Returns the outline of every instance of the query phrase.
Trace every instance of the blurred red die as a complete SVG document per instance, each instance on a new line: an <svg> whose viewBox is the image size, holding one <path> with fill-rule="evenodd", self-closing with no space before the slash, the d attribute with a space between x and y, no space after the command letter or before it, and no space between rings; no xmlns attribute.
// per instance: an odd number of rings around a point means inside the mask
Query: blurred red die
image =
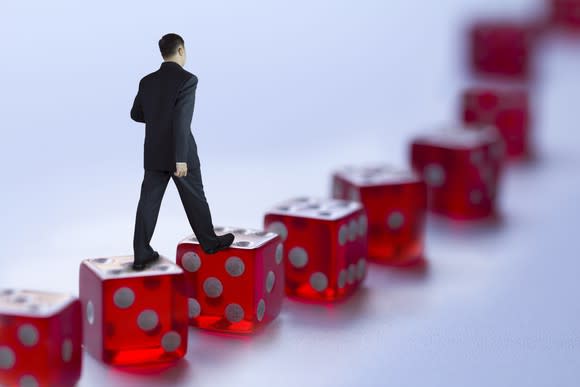
<svg viewBox="0 0 580 387"><path fill-rule="evenodd" d="M370 258L378 262L397 265L403 265L415 262L423 257L425 215L427 203L427 194L425 184L421 178L412 171L397 169L387 165L348 166L333 173L332 182L333 198L356 200L362 202L368 217L368 254Z"/></svg>
<svg viewBox="0 0 580 387"><path fill-rule="evenodd" d="M457 129L453 130L444 130L416 137L411 143L410 152L411 163L414 169L423 176L428 188L428 206L430 210L436 213L457 219L479 219L496 216L496 201L500 179L504 150L504 142L495 128L488 127L480 130Z"/></svg>
<svg viewBox="0 0 580 387"><path fill-rule="evenodd" d="M0 291L0 385L15 386L74 386L80 378L82 365L82 331L80 302L74 297L64 294L27 290L5 289Z"/></svg>
<svg viewBox="0 0 580 387"><path fill-rule="evenodd" d="M473 129L481 128L487 125L495 126L501 134L506 145L506 156L513 158L526 158L531 156L530 142L530 134L531 120L530 116L528 91L517 88L469 88L462 95L462 116L465 124L474 124Z"/></svg>
<svg viewBox="0 0 580 387"><path fill-rule="evenodd" d="M550 20L553 24L571 29L573 30L580 31L580 0L548 0Z"/></svg>
<svg viewBox="0 0 580 387"><path fill-rule="evenodd" d="M492 21L486 22L482 21L472 25L469 32L469 59L472 70L476 73L517 78L529 78L532 74L532 62L533 44L536 32L533 26L529 24L505 21Z"/></svg>

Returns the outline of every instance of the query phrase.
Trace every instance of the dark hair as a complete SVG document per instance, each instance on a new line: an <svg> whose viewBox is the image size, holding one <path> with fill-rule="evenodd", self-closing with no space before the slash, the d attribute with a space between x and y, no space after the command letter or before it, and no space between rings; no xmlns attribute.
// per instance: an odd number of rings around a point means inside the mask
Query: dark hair
<svg viewBox="0 0 580 387"><path fill-rule="evenodd" d="M178 48L180 45L184 46L184 41L182 37L177 34L173 33L169 33L161 37L158 44L161 52L162 57L165 59L177 53Z"/></svg>

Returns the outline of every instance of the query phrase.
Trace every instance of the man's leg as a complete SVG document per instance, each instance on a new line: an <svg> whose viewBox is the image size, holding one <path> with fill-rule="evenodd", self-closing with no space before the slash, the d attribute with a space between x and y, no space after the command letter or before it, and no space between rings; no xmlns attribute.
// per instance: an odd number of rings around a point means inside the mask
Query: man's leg
<svg viewBox="0 0 580 387"><path fill-rule="evenodd" d="M141 192L136 214L133 245L134 247L134 262L139 263L143 262L148 258L152 256L154 252L150 244L158 217L161 204L170 176L170 172L145 170L144 178L141 187Z"/></svg>
<svg viewBox="0 0 580 387"><path fill-rule="evenodd" d="M210 210L204 193L200 168L198 167L188 171L186 176L182 177L177 177L172 173L171 175L177 188L189 221L194 233L203 249L207 250L215 248L219 245L219 240L214 231Z"/></svg>

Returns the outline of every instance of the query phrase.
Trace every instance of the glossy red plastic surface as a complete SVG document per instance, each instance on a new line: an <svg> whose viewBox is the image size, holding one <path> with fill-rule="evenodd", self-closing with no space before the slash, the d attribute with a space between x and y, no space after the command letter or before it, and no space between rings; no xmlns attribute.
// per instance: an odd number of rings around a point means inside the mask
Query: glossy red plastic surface
<svg viewBox="0 0 580 387"><path fill-rule="evenodd" d="M580 0L548 0L550 12L550 18L551 22L557 25L569 28L578 32L580 32Z"/></svg>
<svg viewBox="0 0 580 387"><path fill-rule="evenodd" d="M462 111L463 119L466 124L487 124L494 125L499 131L506 145L506 155L511 158L527 158L531 156L530 142L530 129L531 123L529 107L529 100L527 91L519 89L496 89L472 88L465 91L462 98Z"/></svg>
<svg viewBox="0 0 580 387"><path fill-rule="evenodd" d="M264 225L265 229L281 233L284 241L284 257L286 277L286 294L292 296L309 300L324 301L334 301L344 298L357 290L366 277L368 252L367 235L368 221L364 209L359 205L358 209L337 219L323 219L294 214L290 212L286 214L266 213L264 219Z"/></svg>
<svg viewBox="0 0 580 387"><path fill-rule="evenodd" d="M138 365L142 364L172 362L184 356L187 350L188 324L184 277L182 273L163 274L169 262L153 273L154 268L146 269L142 275L124 276L120 273L117 278L103 279L87 266L84 260L80 267L79 279L80 283L79 295L83 307L84 341L85 349L95 358L109 364L120 365Z"/></svg>
<svg viewBox="0 0 580 387"><path fill-rule="evenodd" d="M475 131L468 129L457 130L452 134L457 137L474 137L470 134L481 134L481 138L459 146L456 140L451 137L435 139L435 137L427 136L418 137L411 143L410 152L411 163L414 169L423 176L428 188L428 206L431 211L455 219L481 219L497 216L496 201L498 194L504 150L505 144L495 129L488 128Z"/></svg>
<svg viewBox="0 0 580 387"><path fill-rule="evenodd" d="M245 246L244 234L248 235L253 231L240 229L235 234L234 246L210 255L204 253L199 244L183 241L178 244L176 255L176 261L185 271L189 310L189 322L192 326L209 330L232 333L251 333L275 319L279 315L284 295L284 268L281 261L283 247L279 237L273 233L266 242L255 248L242 248L236 244ZM254 229L257 238L264 236L265 232Z"/></svg>
<svg viewBox="0 0 580 387"><path fill-rule="evenodd" d="M333 197L340 199L357 199L364 205L368 218L368 256L374 261L394 265L404 265L411 264L423 258L424 246L424 234L427 199L427 193L425 183L417 176L398 179L396 174L388 181L371 185L360 184L341 173L334 173L332 178L333 182Z"/></svg>
<svg viewBox="0 0 580 387"><path fill-rule="evenodd" d="M535 32L533 26L519 23L497 21L499 22L479 22L472 25L469 34L470 52L470 64L473 71L480 74L498 75L513 78L525 79L532 75L532 55Z"/></svg>
<svg viewBox="0 0 580 387"><path fill-rule="evenodd" d="M80 302L75 299L61 310L54 314L45 316L20 315L12 313L0 313L0 386L74 386L80 378L82 365L82 352L81 348L82 338L81 309Z"/></svg>

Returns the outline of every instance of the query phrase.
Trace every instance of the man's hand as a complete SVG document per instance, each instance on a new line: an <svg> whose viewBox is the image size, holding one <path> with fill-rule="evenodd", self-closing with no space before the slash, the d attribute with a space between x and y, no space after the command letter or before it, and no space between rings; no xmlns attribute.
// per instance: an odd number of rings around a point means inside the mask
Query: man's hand
<svg viewBox="0 0 580 387"><path fill-rule="evenodd" d="M176 171L174 174L175 176L182 177L187 175L187 171L188 171L186 162L177 162L176 165Z"/></svg>

